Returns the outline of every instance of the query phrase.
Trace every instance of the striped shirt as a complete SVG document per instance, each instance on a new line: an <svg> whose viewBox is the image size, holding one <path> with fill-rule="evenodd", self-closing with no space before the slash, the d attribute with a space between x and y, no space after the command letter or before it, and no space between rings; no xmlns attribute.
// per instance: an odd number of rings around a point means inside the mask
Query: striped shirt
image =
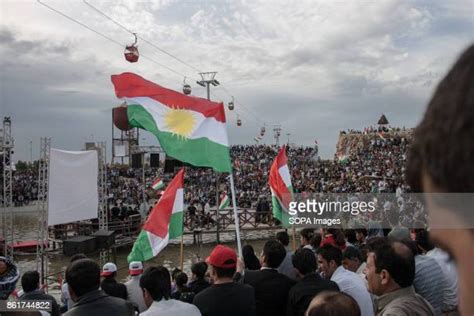
<svg viewBox="0 0 474 316"><path fill-rule="evenodd" d="M445 277L446 283L446 287L445 292L443 298L443 311L451 311L456 309L458 305L458 278L457 269L454 263L449 259L449 255L445 252L439 248L435 248L427 252L426 256L430 257L436 260L440 266Z"/></svg>
<svg viewBox="0 0 474 316"><path fill-rule="evenodd" d="M421 255L417 255L415 258L415 278L413 283L416 293L420 295L430 303L435 311L435 315L441 315L442 311L442 303L444 294L446 287L446 281L440 266L433 258Z"/></svg>

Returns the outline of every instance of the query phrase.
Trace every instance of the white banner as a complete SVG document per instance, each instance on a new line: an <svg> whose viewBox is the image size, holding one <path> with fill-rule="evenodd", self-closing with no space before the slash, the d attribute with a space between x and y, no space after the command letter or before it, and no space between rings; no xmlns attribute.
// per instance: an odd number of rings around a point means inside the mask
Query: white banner
<svg viewBox="0 0 474 316"><path fill-rule="evenodd" d="M66 151L55 149L51 149L50 157L49 174L48 205L48 225L54 225L61 224L98 217L98 156L96 150L88 151Z"/></svg>

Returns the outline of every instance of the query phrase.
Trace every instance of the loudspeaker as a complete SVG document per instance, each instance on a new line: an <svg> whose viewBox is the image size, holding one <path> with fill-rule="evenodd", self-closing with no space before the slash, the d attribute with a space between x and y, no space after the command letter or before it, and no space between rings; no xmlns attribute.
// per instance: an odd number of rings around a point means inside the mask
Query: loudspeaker
<svg viewBox="0 0 474 316"><path fill-rule="evenodd" d="M135 169L142 168L142 154L132 154L132 168L137 168Z"/></svg>
<svg viewBox="0 0 474 316"><path fill-rule="evenodd" d="M175 164L176 160L172 159L165 159L164 173L172 173L174 172Z"/></svg>
<svg viewBox="0 0 474 316"><path fill-rule="evenodd" d="M97 249L107 249L111 247L115 242L115 235L116 235L115 231L113 231L99 230L90 235L96 237L96 245Z"/></svg>
<svg viewBox="0 0 474 316"><path fill-rule="evenodd" d="M160 158L159 154L150 154L150 167L153 168L158 168L159 166L160 161L159 157Z"/></svg>
<svg viewBox="0 0 474 316"><path fill-rule="evenodd" d="M90 236L78 236L63 241L63 253L67 256L71 256L75 254L82 253L90 253L96 251L96 237Z"/></svg>
<svg viewBox="0 0 474 316"><path fill-rule="evenodd" d="M127 131L133 128L133 127L129 124L127 112L127 107L128 106L124 105L114 108L112 114L113 118L113 122L115 126L119 129L123 131Z"/></svg>

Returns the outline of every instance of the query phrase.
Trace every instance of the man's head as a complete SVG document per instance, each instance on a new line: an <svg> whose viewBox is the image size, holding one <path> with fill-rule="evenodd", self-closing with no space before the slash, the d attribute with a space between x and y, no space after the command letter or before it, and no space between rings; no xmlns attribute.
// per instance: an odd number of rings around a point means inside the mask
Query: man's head
<svg viewBox="0 0 474 316"><path fill-rule="evenodd" d="M66 271L66 280L71 297L76 302L78 298L85 294L98 289L100 285L100 268L98 264L94 261L90 259L80 259L75 261L69 265Z"/></svg>
<svg viewBox="0 0 474 316"><path fill-rule="evenodd" d="M283 261L286 256L286 251L283 245L279 242L275 240L270 240L265 243L262 252L261 261L262 265L270 268L274 268L274 269L278 268Z"/></svg>
<svg viewBox="0 0 474 316"><path fill-rule="evenodd" d="M290 239L288 233L285 231L281 231L276 234L276 238L283 246L287 247L289 245L289 241Z"/></svg>
<svg viewBox="0 0 474 316"><path fill-rule="evenodd" d="M318 266L324 278L330 279L335 270L342 264L342 251L338 248L331 245L326 245L317 249Z"/></svg>
<svg viewBox="0 0 474 316"><path fill-rule="evenodd" d="M15 290L16 284L19 278L19 271L16 265L11 259L6 257L0 256L0 299L5 300L9 297L11 293Z"/></svg>
<svg viewBox="0 0 474 316"><path fill-rule="evenodd" d="M300 241L302 246L309 245L314 235L314 229L310 228L305 228L300 231Z"/></svg>
<svg viewBox="0 0 474 316"><path fill-rule="evenodd" d="M396 290L400 288L404 288L412 285L415 277L415 262L413 253L407 246L399 242L391 242L384 238L374 240L374 242L368 244L369 250L365 272L368 283L369 291L374 294L379 296Z"/></svg>
<svg viewBox="0 0 474 316"><path fill-rule="evenodd" d="M357 248L353 247L347 247L344 251L342 257L342 263L344 267L345 268L353 272L356 272L358 268L359 268L363 261L362 256L360 252Z"/></svg>
<svg viewBox="0 0 474 316"><path fill-rule="evenodd" d="M200 280L204 279L205 275L207 271L208 265L203 261L195 263L191 266L191 270L194 279L200 279Z"/></svg>
<svg viewBox="0 0 474 316"><path fill-rule="evenodd" d="M152 267L147 268L143 274L140 279L140 286L143 292L143 296L146 304L148 307L155 301L159 301L162 299L169 299L171 295L171 277L169 272L166 268L162 266Z"/></svg>
<svg viewBox="0 0 474 316"><path fill-rule="evenodd" d="M315 272L317 267L317 263L316 258L313 251L309 249L304 248L300 248L293 254L292 259L292 263L296 271L298 277L301 278L304 276Z"/></svg>
<svg viewBox="0 0 474 316"><path fill-rule="evenodd" d="M336 292L326 291L320 293L314 297L309 306L304 316L334 316L338 315L351 316L361 316L361 312L359 306L355 300L350 296L346 294L341 292Z"/></svg>
<svg viewBox="0 0 474 316"><path fill-rule="evenodd" d="M188 281L188 277L186 273L182 272L181 272L175 276L175 282L178 288L182 287L186 285Z"/></svg>
<svg viewBox="0 0 474 316"><path fill-rule="evenodd" d="M406 173L406 178L412 189L416 192L436 193L440 192L455 193L474 192L474 165L472 161L474 154L473 138L474 139L474 45L471 45L460 57L438 86L432 98L429 103L422 121L415 130L413 143L408 154ZM462 314L474 314L474 301L470 297L474 291L474 274L470 271L473 259L472 251L465 251L471 248L474 243L474 235L472 209L459 211L449 206L435 212L435 204L429 197L426 202L430 216L431 236L435 244L446 250L456 261L460 277L459 291L461 304L460 309ZM434 222L442 225L445 220L458 224L459 229L444 229L432 227Z"/></svg>
<svg viewBox="0 0 474 316"><path fill-rule="evenodd" d="M23 274L23 275L21 279L21 284L24 292L26 293L39 289L40 283L40 276L38 272L36 271L28 271Z"/></svg>
<svg viewBox="0 0 474 316"><path fill-rule="evenodd" d="M210 275L214 282L215 283L227 282L231 282L234 274L236 273L237 257L236 252L232 249L228 247L221 245L217 245L213 250L210 255L205 261L211 266Z"/></svg>
<svg viewBox="0 0 474 316"><path fill-rule="evenodd" d="M86 259L88 257L85 254L81 253L77 254L76 254L72 256L71 255L70 262L71 263L78 260L82 259Z"/></svg>

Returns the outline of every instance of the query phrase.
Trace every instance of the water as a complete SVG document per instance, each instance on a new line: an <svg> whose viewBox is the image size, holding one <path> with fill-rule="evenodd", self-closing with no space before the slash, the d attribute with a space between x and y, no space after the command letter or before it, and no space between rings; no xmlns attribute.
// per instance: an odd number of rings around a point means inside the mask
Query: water
<svg viewBox="0 0 474 316"><path fill-rule="evenodd" d="M14 241L36 240L38 233L38 212L35 205L30 206L14 208ZM203 234L203 243L198 246L193 244L193 239L192 235L185 235L184 240L183 263L184 271L190 275L190 268L193 263L206 258L212 250L216 244L216 238L215 234ZM53 275L50 279L48 293L59 299L60 295L59 275L64 271L69 263L70 258L64 255L60 252L56 252L49 255L48 265L49 275ZM156 265L163 265L171 270L180 266L180 240L172 240L168 246L155 258L145 263L145 267ZM265 230L261 231L241 231L242 245L251 244L258 255L261 251L265 242L269 237L274 235L277 232L273 230ZM127 256L131 250L131 246L118 248L116 255L116 264L118 268L118 279L124 282L128 276L128 269ZM15 255L15 260L21 272L37 269L36 254L30 255ZM234 233L221 233L220 238L222 243L226 244L232 248L237 249L236 241ZM89 257L98 261L98 254L93 254ZM20 287L20 282L18 282L18 287ZM9 238L7 234L7 243Z"/></svg>

